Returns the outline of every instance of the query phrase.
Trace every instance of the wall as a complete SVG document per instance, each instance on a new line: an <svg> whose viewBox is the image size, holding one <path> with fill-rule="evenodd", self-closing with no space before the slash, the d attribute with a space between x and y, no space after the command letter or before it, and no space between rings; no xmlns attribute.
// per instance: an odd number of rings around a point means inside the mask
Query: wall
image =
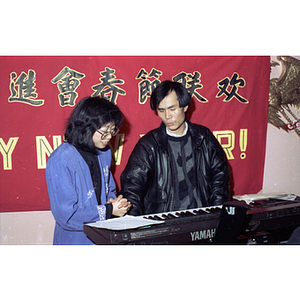
<svg viewBox="0 0 300 300"><path fill-rule="evenodd" d="M266 193L269 192L281 192L294 193L300 196L300 137L294 132L287 133L269 124L268 123L267 135L266 154L264 175L263 188L262 192ZM282 66L272 67L272 70L270 78L277 78L281 75ZM292 109L296 115L300 118L300 113L293 107ZM278 61L275 56L271 56L271 60L279 62ZM295 58L300 59L300 56L294 56Z"/></svg>
<svg viewBox="0 0 300 300"><path fill-rule="evenodd" d="M5 245L51 245L53 240L54 224L55 224L54 219L50 211L34 211L30 212L22 212L0 213L0 244Z"/></svg>
<svg viewBox="0 0 300 300"><path fill-rule="evenodd" d="M278 129L268 123L267 134L265 168L262 193L284 192L293 193L300 195L300 139L294 132L288 133ZM0 213L0 244L11 245L18 245L22 244L29 245L51 245L53 236L54 224L54 220L50 211L40 211L36 212L27 212L5 213ZM281 71L281 67L272 68L271 78L279 78ZM271 56L272 61L277 57ZM299 60L300 56L294 56ZM296 112L298 116L299 118L299 112Z"/></svg>

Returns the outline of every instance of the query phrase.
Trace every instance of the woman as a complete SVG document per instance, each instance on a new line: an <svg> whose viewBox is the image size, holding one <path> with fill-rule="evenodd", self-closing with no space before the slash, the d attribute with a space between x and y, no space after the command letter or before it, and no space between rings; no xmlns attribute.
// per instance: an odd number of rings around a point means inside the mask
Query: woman
<svg viewBox="0 0 300 300"><path fill-rule="evenodd" d="M98 97L87 97L80 101L71 114L66 127L65 140L49 157L46 168L46 177L51 210L56 222L53 244L94 244L83 232L83 223L94 222L107 219L113 216L124 216L130 207L130 203L120 195L116 198L116 186L110 170L111 160L111 151L108 145L111 138L117 134L123 119L123 115L117 106L105 99Z"/></svg>

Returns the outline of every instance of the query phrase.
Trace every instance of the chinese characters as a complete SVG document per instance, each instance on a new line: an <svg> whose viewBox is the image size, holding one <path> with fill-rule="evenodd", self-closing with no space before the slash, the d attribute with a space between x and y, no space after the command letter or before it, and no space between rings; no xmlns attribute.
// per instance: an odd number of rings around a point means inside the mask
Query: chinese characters
<svg viewBox="0 0 300 300"><path fill-rule="evenodd" d="M65 105L73 106L75 105L75 101L78 95L77 91L76 90L80 84L80 80L85 77L85 75L76 71L73 70L68 67L64 67L64 68L56 77L51 80L52 83L57 84L57 86L60 92L59 96L58 94L60 105L63 106L67 106Z"/></svg>
<svg viewBox="0 0 300 300"><path fill-rule="evenodd" d="M151 69L149 74L143 67L135 78L142 80L138 83L139 89L139 100L138 100L140 104L144 104L147 100L148 97L150 97L152 92L159 83L161 82L159 77L164 73L154 68ZM195 71L194 74L183 72L181 72L173 77L172 79L177 82L181 82L187 89L191 96L195 96L198 101L203 102L208 102L208 100L203 97L197 90L203 87L200 83L200 79L201 75L198 71ZM151 78L155 78L152 81Z"/></svg>
<svg viewBox="0 0 300 300"><path fill-rule="evenodd" d="M92 96L96 96L100 95L101 97L106 98L115 104L116 104L116 99L118 94L125 95L126 93L124 90L116 86L118 84L124 84L124 80L118 79L117 80L115 74L114 76L115 70L112 69L107 67L106 66L105 71L99 73L103 76L100 79L100 84L92 86L92 89L96 91L92 94Z"/></svg>
<svg viewBox="0 0 300 300"><path fill-rule="evenodd" d="M204 85L200 84L200 80L201 74L195 70L194 75L193 75L189 73L182 72L175 76L173 78L174 81L181 82L186 88L191 96L191 97L194 95L198 101L203 102L208 102L208 100L206 99L197 92L196 91L197 89L201 89L203 86Z"/></svg>
<svg viewBox="0 0 300 300"><path fill-rule="evenodd" d="M8 102L15 102L15 101L29 104L33 106L40 106L44 104L44 100L40 99L36 99L38 95L36 92L35 85L35 79L36 81L35 73L33 70L29 70L27 75L24 71L21 73L17 79L17 75L14 71L10 75L10 89L11 95L8 100L10 101Z"/></svg>
<svg viewBox="0 0 300 300"><path fill-rule="evenodd" d="M139 72L136 78L137 79L143 79L138 83L139 89L139 96L138 101L140 104L144 104L147 100L148 97L150 97L152 92L155 88L160 82L159 78L162 74L162 72L153 68L152 69L149 74L146 72L144 68L142 68ZM154 77L155 78L151 81L150 77Z"/></svg>
<svg viewBox="0 0 300 300"><path fill-rule="evenodd" d="M226 95L225 99L222 101L227 102L231 101L233 97L237 98L241 103L248 103L249 101L237 93L238 89L238 87L244 87L245 85L245 80L241 78L238 78L238 74L234 73L230 79L227 77L224 79L218 82L218 87L220 90L216 97L220 97L224 94Z"/></svg>
<svg viewBox="0 0 300 300"><path fill-rule="evenodd" d="M8 100L12 102L16 101L26 103L35 106L40 106L44 104L44 99L37 99L38 94L35 87L36 75L34 70L29 70L27 75L24 71L18 77L15 71L10 73L10 89L11 95ZM85 74L65 66L51 81L54 84L56 84L59 91L58 97L60 106L74 106L78 97L77 90L81 83L81 80L86 77ZM115 74L115 70L106 66L104 71L99 72L101 76L99 79L100 83L92 85L91 88L93 91L92 96L100 96L116 104L118 95L126 95L126 91L119 86L125 84L125 80L117 78ZM226 95L222 102L229 103L234 97L242 104L250 102L239 93L239 89L245 87L246 83L245 79L241 78L235 71L231 77L227 77L217 82L218 92L215 98L219 98L223 95ZM138 104L145 104L152 92L161 81L160 78L164 72L153 67L148 74L145 68L141 68L138 73L135 79L139 80L138 87ZM186 88L191 96L196 98L201 103L205 103L209 101L199 91L204 88L201 79L201 74L198 70L191 73L183 72L183 71L172 77L172 80L182 83Z"/></svg>

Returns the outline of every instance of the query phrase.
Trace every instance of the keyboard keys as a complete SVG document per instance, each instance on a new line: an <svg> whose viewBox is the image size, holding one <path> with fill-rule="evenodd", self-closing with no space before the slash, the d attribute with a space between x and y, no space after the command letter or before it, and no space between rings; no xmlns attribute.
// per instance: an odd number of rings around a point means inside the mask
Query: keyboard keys
<svg viewBox="0 0 300 300"><path fill-rule="evenodd" d="M177 219L187 217L198 216L205 215L216 212L220 211L222 206L216 206L214 207L206 207L195 209L191 209L183 211L177 211L161 213L147 215L142 216L147 219L156 220L162 220Z"/></svg>

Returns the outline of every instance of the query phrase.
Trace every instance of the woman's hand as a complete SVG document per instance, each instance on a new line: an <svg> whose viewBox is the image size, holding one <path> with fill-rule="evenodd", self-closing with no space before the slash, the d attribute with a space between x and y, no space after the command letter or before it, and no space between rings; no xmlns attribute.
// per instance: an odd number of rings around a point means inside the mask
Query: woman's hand
<svg viewBox="0 0 300 300"><path fill-rule="evenodd" d="M116 199L110 198L108 201L108 203L112 203L113 207L112 215L120 217L125 215L130 208L131 207L131 203L127 201L128 200L121 195L119 195Z"/></svg>

